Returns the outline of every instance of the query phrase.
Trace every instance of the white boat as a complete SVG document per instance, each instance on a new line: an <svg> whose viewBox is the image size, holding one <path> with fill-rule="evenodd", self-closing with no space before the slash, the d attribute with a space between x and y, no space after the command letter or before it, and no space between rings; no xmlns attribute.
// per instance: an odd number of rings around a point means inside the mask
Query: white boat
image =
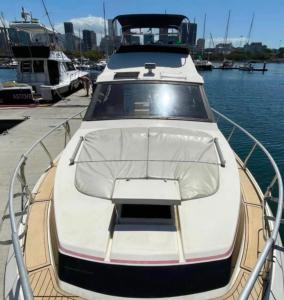
<svg viewBox="0 0 284 300"><path fill-rule="evenodd" d="M61 51L58 45L59 36L55 38L56 34L35 19L29 14L22 11L23 20L10 23L9 34L12 51L15 59L18 63L17 72L17 82L27 84L32 87L35 97L35 101L51 101L61 99L67 94L71 93L80 87L80 78L89 74L84 71L77 70L70 59ZM5 104L14 103L19 94L15 90L15 98L13 93L10 98L5 98ZM26 100L22 99L22 104Z"/></svg>
<svg viewBox="0 0 284 300"><path fill-rule="evenodd" d="M4 82L0 82L0 104L20 104L25 103L25 104L29 103L31 104L35 102L34 93L34 92L31 86L26 84L20 83L18 83L14 81L8 81Z"/></svg>
<svg viewBox="0 0 284 300"><path fill-rule="evenodd" d="M206 60L202 60L198 59L193 61L195 62L194 63L197 70L204 71L209 70L210 72L213 68L213 65L211 61Z"/></svg>
<svg viewBox="0 0 284 300"><path fill-rule="evenodd" d="M8 257L5 280L5 299L57 298L118 300L127 299L272 299L284 299L283 250L278 231L280 226L283 203L283 184L278 168L268 151L251 135L237 124L211 108L205 95L203 78L198 74L187 49L179 45L162 45L160 41L156 44L138 45L122 45L110 59L104 71L98 76L92 100L81 125L63 151L53 157L44 140L54 133L58 139L61 126L70 134L69 119L55 127L24 154L17 166L11 182L9 204L13 244ZM178 15L124 15L116 18L129 37L132 29L145 27L162 28L165 36L165 28L179 28L185 17ZM260 148L276 173L271 183L264 194L247 166L256 148ZM29 186L26 177L29 171L36 172L25 167L31 153L38 146L45 148L50 165L33 188ZM238 138L237 132L241 132L253 143L253 147L243 161L229 145L231 138ZM18 229L13 206L18 178L21 182L23 218ZM217 124L216 116L232 126L232 131L226 140ZM277 201L277 213L274 218L267 204L271 200ZM278 190L272 188L277 182Z"/></svg>
<svg viewBox="0 0 284 300"><path fill-rule="evenodd" d="M62 99L64 95L72 93L80 87L80 78L81 78L89 73L85 71L77 70L70 59L61 51L55 50L51 50L50 47L42 46L14 46L12 48L15 58L19 61L19 66L17 70L17 81L19 82L28 84L33 87L35 93L43 100L49 101Z"/></svg>

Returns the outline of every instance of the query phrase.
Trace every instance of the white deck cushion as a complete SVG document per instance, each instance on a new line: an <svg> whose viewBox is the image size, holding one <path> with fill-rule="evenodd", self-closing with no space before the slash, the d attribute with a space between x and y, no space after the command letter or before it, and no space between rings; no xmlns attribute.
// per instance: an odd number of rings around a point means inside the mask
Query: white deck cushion
<svg viewBox="0 0 284 300"><path fill-rule="evenodd" d="M146 178L174 179L179 181L180 187L181 199L184 200L207 196L215 193L218 187L219 178L218 167L218 160L213 140L211 136L203 132L162 127L164 128L127 128L100 130L91 132L86 135L78 160L76 169L75 184L78 190L83 193L96 197L111 199L116 179Z"/></svg>

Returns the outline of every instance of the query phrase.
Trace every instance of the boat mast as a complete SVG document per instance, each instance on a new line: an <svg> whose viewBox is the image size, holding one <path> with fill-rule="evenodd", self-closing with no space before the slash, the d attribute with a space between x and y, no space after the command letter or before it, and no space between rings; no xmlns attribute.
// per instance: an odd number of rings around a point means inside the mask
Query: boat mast
<svg viewBox="0 0 284 300"><path fill-rule="evenodd" d="M203 29L203 33L204 47L202 49L202 59L203 59L205 44L205 36L206 26L206 22L207 16L205 12L204 18Z"/></svg>
<svg viewBox="0 0 284 300"><path fill-rule="evenodd" d="M105 2L103 2L103 9L104 23L104 32L105 38L107 36L106 21L105 5Z"/></svg>
<svg viewBox="0 0 284 300"><path fill-rule="evenodd" d="M105 52L107 59L108 57L108 52L109 44L108 46L109 40L107 39L107 35L106 20L105 4L105 1L103 1L103 13L104 25L104 29L105 45Z"/></svg>
<svg viewBox="0 0 284 300"><path fill-rule="evenodd" d="M50 16L49 14L45 3L44 0L42 0L42 3L47 17L50 25L52 29L54 41L54 43L56 43L56 39L55 30L52 22L51 21Z"/></svg>
<svg viewBox="0 0 284 300"><path fill-rule="evenodd" d="M82 54L82 46L81 33L81 29L79 29L79 38L80 42L79 47L80 45L80 53L81 67L83 64L82 60L83 62Z"/></svg>
<svg viewBox="0 0 284 300"><path fill-rule="evenodd" d="M215 45L213 37L211 31L210 33L210 38L212 43L212 47L215 48Z"/></svg>
<svg viewBox="0 0 284 300"><path fill-rule="evenodd" d="M206 21L207 17L206 12L204 16L203 30L203 38L205 41L205 37L206 25Z"/></svg>
<svg viewBox="0 0 284 300"><path fill-rule="evenodd" d="M253 13L253 14L250 26L248 35L247 40L247 41L248 46L251 38L251 36L252 31L255 15L255 13Z"/></svg>
<svg viewBox="0 0 284 300"><path fill-rule="evenodd" d="M230 20L231 10L229 10L227 21L225 34L224 41L224 45L226 45L228 40L228 36L229 28Z"/></svg>

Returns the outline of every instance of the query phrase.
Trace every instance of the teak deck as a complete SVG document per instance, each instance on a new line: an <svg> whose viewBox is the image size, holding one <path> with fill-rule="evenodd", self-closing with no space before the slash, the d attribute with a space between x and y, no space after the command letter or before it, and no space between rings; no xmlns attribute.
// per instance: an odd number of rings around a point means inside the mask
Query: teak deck
<svg viewBox="0 0 284 300"><path fill-rule="evenodd" d="M56 166L50 169L46 174L39 187L33 203L30 207L27 232L24 249L25 260L33 292L36 299L80 299L79 297L71 295L61 290L58 285L56 273L51 262L48 240L48 215L49 207L52 201L53 188ZM221 299L238 299L240 294L257 259L258 255L261 251L265 241L264 238L263 209L261 200L254 185L245 171L241 168L239 168L240 179L243 198L244 219L244 247L241 262L241 268L239 273L230 290ZM265 284L263 279L260 275L250 296L251 300L262 299Z"/></svg>

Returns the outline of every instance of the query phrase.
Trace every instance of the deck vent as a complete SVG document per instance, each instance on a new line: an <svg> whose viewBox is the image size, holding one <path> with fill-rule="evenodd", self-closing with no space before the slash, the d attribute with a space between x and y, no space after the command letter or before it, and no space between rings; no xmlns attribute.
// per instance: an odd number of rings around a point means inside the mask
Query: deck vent
<svg viewBox="0 0 284 300"><path fill-rule="evenodd" d="M118 72L120 73L116 73L114 76L114 79L137 79L139 75L139 72Z"/></svg>

